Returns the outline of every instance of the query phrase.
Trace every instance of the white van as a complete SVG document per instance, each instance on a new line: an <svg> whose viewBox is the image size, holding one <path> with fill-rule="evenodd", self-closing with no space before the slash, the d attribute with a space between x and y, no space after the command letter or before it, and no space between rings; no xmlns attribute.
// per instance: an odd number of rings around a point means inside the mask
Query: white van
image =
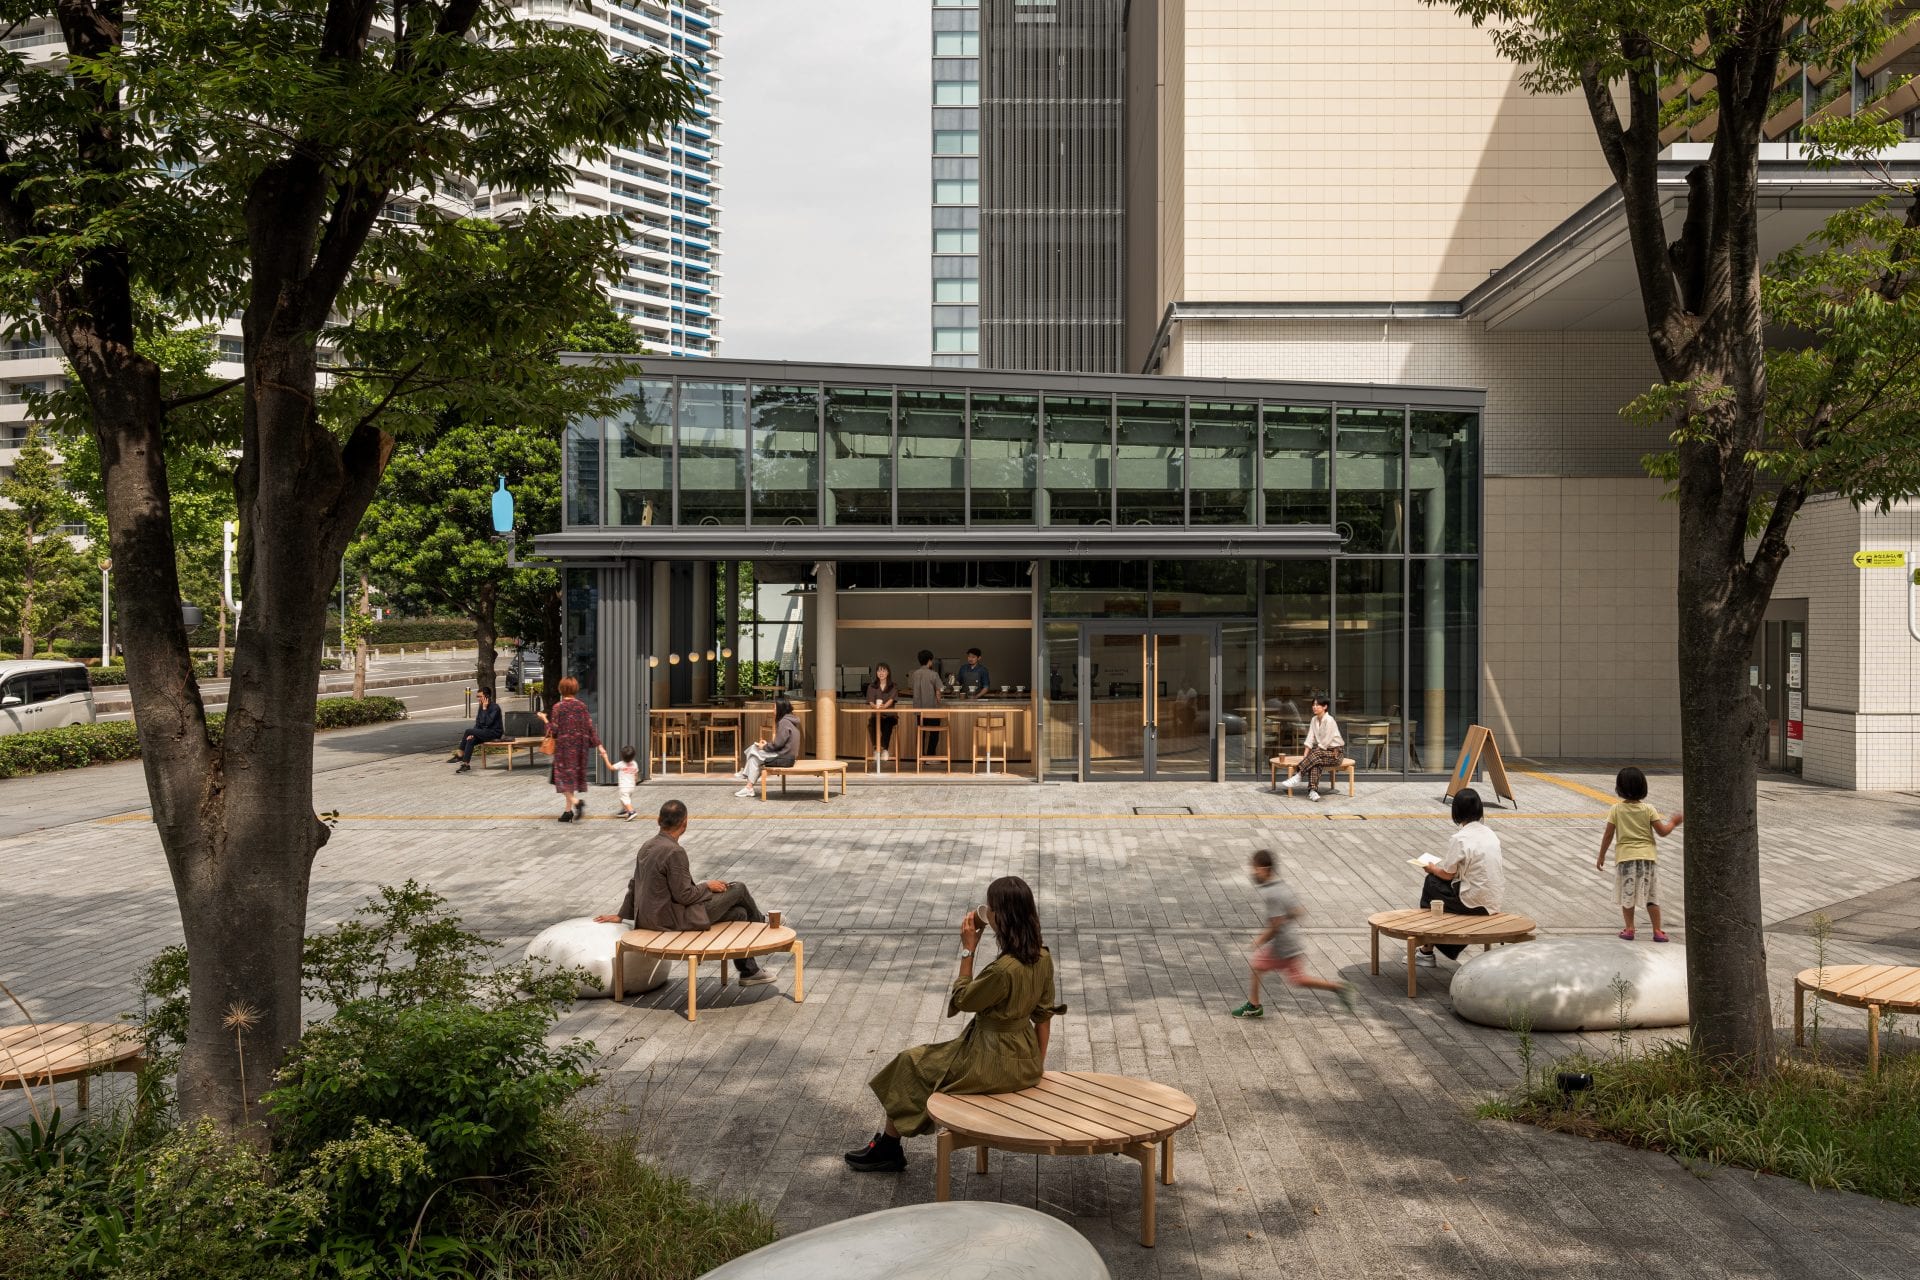
<svg viewBox="0 0 1920 1280"><path fill-rule="evenodd" d="M64 661L0 660L0 736L95 722L95 704L87 667Z"/></svg>

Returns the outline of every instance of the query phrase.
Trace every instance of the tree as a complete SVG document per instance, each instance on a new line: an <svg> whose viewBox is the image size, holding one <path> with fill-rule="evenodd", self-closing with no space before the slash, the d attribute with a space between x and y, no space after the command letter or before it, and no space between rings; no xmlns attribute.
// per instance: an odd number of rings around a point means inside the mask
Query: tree
<svg viewBox="0 0 1920 1280"><path fill-rule="evenodd" d="M1580 92L1621 195L1647 329L1662 384L1632 408L1671 427L1674 448L1651 466L1672 479L1679 510L1678 617L1681 729L1688 821L1686 899L1693 1043L1714 1061L1759 1074L1772 1066L1772 1032L1758 870L1757 773L1766 732L1765 713L1747 685L1747 664L1789 544L1790 523L1809 495L1826 488L1861 502L1885 503L1913 492L1912 466L1873 464L1889 447L1914 452L1882 413L1855 410L1876 369L1909 355L1820 348L1819 338L1844 337L1852 322L1816 329L1799 360L1769 360L1765 329L1769 302L1789 310L1834 286L1848 292L1856 309L1910 308L1904 269L1896 264L1876 275L1844 248L1787 270L1772 289L1763 285L1757 214L1759 146L1783 60L1846 69L1894 30L1892 0L1606 0L1430 0L1491 26L1496 48L1524 68L1531 92ZM1685 218L1676 238L1667 229L1659 180L1664 85L1713 76L1719 118L1708 156L1688 172ZM1853 128L1852 144L1867 149L1893 140L1884 121ZM1782 413L1770 418L1769 371L1790 371Z"/></svg>
<svg viewBox="0 0 1920 1280"><path fill-rule="evenodd" d="M47 638L85 608L92 569L86 558L73 548L61 526L79 522L82 509L67 491L40 429L30 428L9 477L0 481L0 499L12 505L0 510L0 582L6 583L0 606L19 638L21 658L35 657L37 640Z"/></svg>
<svg viewBox="0 0 1920 1280"><path fill-rule="evenodd" d="M510 618L521 639L534 639L547 650L547 612L559 613L558 573L543 567L510 568L505 544L495 538L491 514L492 494L501 478L516 498L516 524L523 531L558 530L560 513L562 438L567 419L510 402L492 406L470 401L463 410L447 410L453 423L434 435L401 442L348 556L372 572L388 598L400 604L459 611L476 624L475 686L493 690L501 622ZM591 310L570 327L560 324L534 338L538 356L554 361L563 350L629 354L640 346L631 327L597 296L588 299ZM557 371L578 392L582 411L612 412L618 367L570 366ZM557 663L557 647L547 658Z"/></svg>
<svg viewBox="0 0 1920 1280"><path fill-rule="evenodd" d="M634 143L692 110L700 90L662 58L616 58L586 29L521 19L481 0L322 0L225 6L154 0L140 5L134 42L122 0L0 0L0 26L50 21L67 44L65 61L30 63L16 51L0 56L0 310L15 333L42 327L59 341L84 392L101 468L128 672L154 819L175 884L189 956L192 1007L176 1083L179 1110L241 1129L248 1106L300 1033L299 962L312 860L328 833L312 806L312 714L327 612L340 562L400 435L434 429L438 413L466 398L548 400L556 385L551 361L498 359L619 269L617 218L566 216L555 196L614 143ZM240 527L239 584L247 612L236 646L222 739L210 739L180 613L169 461L172 415L214 394L238 399L234 486ZM194 317L240 316L245 377L204 392L170 395L139 338ZM473 185L526 200L511 224L484 238L435 208ZM243 1003L257 1010L244 1079L222 1016Z"/></svg>

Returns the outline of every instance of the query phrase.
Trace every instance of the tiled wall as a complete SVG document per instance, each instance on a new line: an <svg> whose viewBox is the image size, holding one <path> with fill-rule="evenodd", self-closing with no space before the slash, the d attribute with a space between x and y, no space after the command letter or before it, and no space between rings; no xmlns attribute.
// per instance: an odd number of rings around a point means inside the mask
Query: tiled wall
<svg viewBox="0 0 1920 1280"><path fill-rule="evenodd" d="M1832 498L1809 502L1793 524L1790 553L1774 590L1774 601L1807 600L1808 683L1803 774L1811 782L1865 789L1920 789L1920 642L1909 632L1909 575L1920 561L1920 505L1906 502L1884 516ZM1908 569L1857 569L1851 559L1858 550L1899 550L1907 553Z"/></svg>
<svg viewBox="0 0 1920 1280"><path fill-rule="evenodd" d="M1585 108L1575 95L1536 97L1521 88L1519 69L1496 54L1490 36L1450 9L1418 0L1340 0L1279 4L1271 0L1186 0L1184 159L1184 271L1164 301L1399 301L1456 299L1612 184Z"/></svg>

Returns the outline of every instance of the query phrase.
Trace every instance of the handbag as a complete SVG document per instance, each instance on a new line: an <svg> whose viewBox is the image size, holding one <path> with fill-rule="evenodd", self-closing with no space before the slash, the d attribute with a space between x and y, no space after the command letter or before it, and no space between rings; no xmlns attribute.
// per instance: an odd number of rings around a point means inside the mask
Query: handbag
<svg viewBox="0 0 1920 1280"><path fill-rule="evenodd" d="M539 746L540 752L551 756L555 754L556 748L555 738L549 734L541 739Z"/></svg>

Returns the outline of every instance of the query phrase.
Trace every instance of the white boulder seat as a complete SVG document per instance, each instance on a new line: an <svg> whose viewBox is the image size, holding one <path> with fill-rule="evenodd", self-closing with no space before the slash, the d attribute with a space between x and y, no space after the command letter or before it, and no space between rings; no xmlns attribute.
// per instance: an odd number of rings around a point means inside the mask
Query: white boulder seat
<svg viewBox="0 0 1920 1280"><path fill-rule="evenodd" d="M1450 994L1456 1015L1480 1025L1504 1028L1525 1020L1533 1031L1586 1031L1687 1025L1689 1018L1686 979L1686 953L1684 945L1632 942L1611 938L1554 938L1472 957L1454 976ZM1627 982L1624 1007L1614 985L1617 977Z"/></svg>
<svg viewBox="0 0 1920 1280"><path fill-rule="evenodd" d="M527 945L526 958L531 963L584 969L599 979L599 986L579 985L579 997L611 997L617 985L630 992L647 992L664 985L671 977L671 961L630 951L624 954L622 982L615 983L612 959L619 940L630 929L626 923L598 923L589 916L556 923L541 932Z"/></svg>
<svg viewBox="0 0 1920 1280"><path fill-rule="evenodd" d="M1110 1280L1110 1272L1092 1245L1076 1229L1044 1213L1026 1207L992 1202L947 1202L891 1208L838 1221L778 1241L707 1272L700 1280Z"/></svg>

